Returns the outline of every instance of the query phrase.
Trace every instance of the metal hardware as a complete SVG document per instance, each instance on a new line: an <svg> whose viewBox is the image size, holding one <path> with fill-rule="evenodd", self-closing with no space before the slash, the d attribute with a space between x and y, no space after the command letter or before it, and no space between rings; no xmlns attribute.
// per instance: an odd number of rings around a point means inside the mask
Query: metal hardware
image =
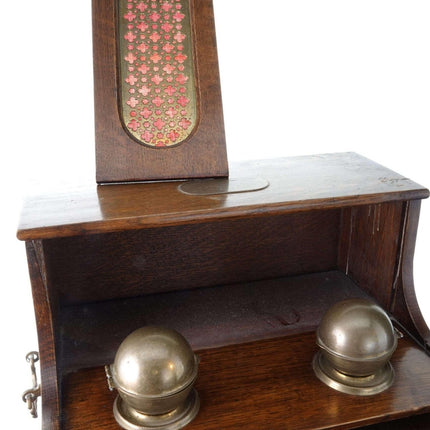
<svg viewBox="0 0 430 430"><path fill-rule="evenodd" d="M334 368L322 351L318 351L313 360L312 364L314 372L318 379L330 387L338 391L348 394L360 396L369 396L378 394L386 390L392 385L395 376L393 368L389 361L379 368L372 374L365 376L352 376L345 373L341 372Z"/></svg>
<svg viewBox="0 0 430 430"><path fill-rule="evenodd" d="M398 339L402 339L404 336L404 335L399 329L394 326L393 327Z"/></svg>
<svg viewBox="0 0 430 430"><path fill-rule="evenodd" d="M35 367L35 363L39 360L39 354L35 351L31 351L26 356L26 361L30 363L30 367L32 375L32 380L33 388L27 390L22 394L22 398L25 403L27 403L27 406L33 418L38 418L37 409L37 398L41 395L41 391L40 384L38 384L36 371Z"/></svg>
<svg viewBox="0 0 430 430"><path fill-rule="evenodd" d="M402 324L392 315L390 315L390 318L393 324L397 330L402 336L398 337L400 338L406 335L409 338L429 356L430 356L430 346L426 341L422 340L421 340L414 335Z"/></svg>
<svg viewBox="0 0 430 430"><path fill-rule="evenodd" d="M105 372L107 380L109 390L112 391L115 389L115 385L114 384L110 365L105 365Z"/></svg>
<svg viewBox="0 0 430 430"><path fill-rule="evenodd" d="M114 402L113 413L118 424L125 430L180 430L192 421L196 416L199 410L200 402L197 391L193 388L185 401L180 404L177 408L165 414L155 415L144 414L131 407L127 403L121 396L118 396Z"/></svg>
<svg viewBox="0 0 430 430"><path fill-rule="evenodd" d="M322 382L334 389L345 393L364 396L377 394L387 389L392 385L394 378L394 372L389 360L397 346L398 336L388 315L385 311L374 303L368 300L355 298L339 302L330 308L323 317L317 331L317 344L320 348L313 361L313 368L316 375Z"/></svg>
<svg viewBox="0 0 430 430"><path fill-rule="evenodd" d="M184 337L174 330L160 327L146 326L136 330L127 336L117 350L113 364L105 367L109 388L114 388L119 392L113 408L114 416L119 425L126 430L178 430L182 428L195 418L199 410L199 397L193 386L197 377L199 360Z"/></svg>

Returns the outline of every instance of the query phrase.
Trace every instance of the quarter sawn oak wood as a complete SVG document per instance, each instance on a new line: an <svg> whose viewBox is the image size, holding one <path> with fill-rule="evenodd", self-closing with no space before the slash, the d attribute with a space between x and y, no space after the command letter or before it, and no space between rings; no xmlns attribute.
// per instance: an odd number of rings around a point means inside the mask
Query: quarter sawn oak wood
<svg viewBox="0 0 430 430"><path fill-rule="evenodd" d="M201 409L196 419L185 428L189 430L236 430L242 428L257 430L300 430L337 428L350 429L406 416L411 409L416 413L430 412L429 400L430 392L430 359L407 339L402 339L392 361L396 374L395 383L389 390L377 396L363 397L352 396L340 393L325 386L314 376L311 364L316 349L314 333L308 333L289 337L197 352L201 359L196 387L201 399ZM64 394L67 401L64 418L64 430L83 430L89 428L93 430L119 430L111 410L114 396L107 387L103 368L96 368L69 375L66 379Z"/></svg>
<svg viewBox="0 0 430 430"><path fill-rule="evenodd" d="M117 97L118 87L117 45L115 24L116 20L114 0L93 0L93 44L96 148L96 166L97 182L101 183L148 180L213 177L224 177L228 175L228 169L216 42L212 0L191 0L192 22L192 29L194 40L195 72L198 78L196 88L198 96L198 124L193 134L186 140L177 146L169 148L150 148L136 142L126 133L120 120Z"/></svg>
<svg viewBox="0 0 430 430"><path fill-rule="evenodd" d="M261 191L209 196L189 196L178 191L178 182L161 182L142 184L92 186L76 190L71 189L55 195L37 196L26 201L22 214L18 232L19 239L25 240L110 232L170 225L188 224L230 218L252 217L264 214L284 213L368 204L375 204L390 201L428 198L428 190L408 179L359 155L352 153L342 153L324 155L295 157L271 160L243 162L231 165L231 178L252 177L260 176L269 181L269 186Z"/></svg>
<svg viewBox="0 0 430 430"><path fill-rule="evenodd" d="M294 429L353 428L395 420L392 428L403 429L413 422L418 430L430 409L430 377L429 330L421 314L414 291L412 267L421 199L428 197L429 190L357 154L349 153L241 163L233 167L235 178L263 177L270 185L260 191L204 196L185 195L178 188L179 182L103 186L29 199L23 211L18 237L26 241L41 355L43 430L118 429L112 415L113 394L107 390L102 365L110 363L120 342L128 333L145 324L167 325L184 333L202 357L198 387L202 400L202 410L189 429ZM315 349L314 332L324 311L334 302L350 296L373 298L391 315L405 335L393 359L397 377L391 390L370 398L351 397L331 390L313 377L311 362ZM386 429L381 423L375 429Z"/></svg>

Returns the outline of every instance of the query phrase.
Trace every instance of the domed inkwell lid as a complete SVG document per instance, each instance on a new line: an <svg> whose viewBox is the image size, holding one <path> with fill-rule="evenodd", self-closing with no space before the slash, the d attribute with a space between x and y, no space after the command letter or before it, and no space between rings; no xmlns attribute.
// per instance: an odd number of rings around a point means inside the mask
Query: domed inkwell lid
<svg viewBox="0 0 430 430"><path fill-rule="evenodd" d="M153 398L170 396L182 390L196 379L198 366L198 360L185 338L177 332L162 327L143 327L135 331L125 338L117 351L112 369L112 378L117 389L134 396L141 397L149 397Z"/></svg>
<svg viewBox="0 0 430 430"><path fill-rule="evenodd" d="M385 390L391 385L394 379L394 372L389 360L397 346L397 337L390 319L384 310L372 301L364 299L349 299L337 303L326 312L317 330L317 344L320 348L313 361L313 366L316 376L323 382L336 390L351 394L362 395L372 395Z"/></svg>
<svg viewBox="0 0 430 430"><path fill-rule="evenodd" d="M114 416L120 426L128 430L176 430L180 429L190 422L197 415L199 408L199 397L193 386L197 377L199 360L184 337L176 331L161 327L147 326L136 330L126 337L117 350L113 364L105 367L110 387L117 390L119 394L114 403Z"/></svg>
<svg viewBox="0 0 430 430"><path fill-rule="evenodd" d="M377 359L393 352L397 344L397 338L390 320L386 313L377 305L369 300L361 299L352 299L339 302L330 308L323 318L317 331L317 344L322 348L333 354L352 360L357 361L363 360L365 361Z"/></svg>

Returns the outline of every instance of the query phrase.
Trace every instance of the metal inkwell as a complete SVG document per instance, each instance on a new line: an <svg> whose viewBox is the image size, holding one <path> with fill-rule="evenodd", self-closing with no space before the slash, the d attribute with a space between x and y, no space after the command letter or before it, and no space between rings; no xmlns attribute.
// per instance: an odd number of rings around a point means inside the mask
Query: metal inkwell
<svg viewBox="0 0 430 430"><path fill-rule="evenodd" d="M383 309L370 300L360 299L349 299L337 303L328 310L322 319L317 331L317 344L320 348L313 359L313 368L316 375L321 381L332 388L345 393L364 396L377 394L389 388L394 380L394 371L389 361L397 346L397 335L390 319Z"/></svg>
<svg viewBox="0 0 430 430"><path fill-rule="evenodd" d="M120 426L128 430L177 430L188 424L197 415L199 408L199 397L193 386L197 377L199 360L184 337L175 331L165 328L148 326L138 329L125 338L118 349L115 358L114 363L105 367L110 390L116 389L118 393L113 409L115 418Z"/></svg>

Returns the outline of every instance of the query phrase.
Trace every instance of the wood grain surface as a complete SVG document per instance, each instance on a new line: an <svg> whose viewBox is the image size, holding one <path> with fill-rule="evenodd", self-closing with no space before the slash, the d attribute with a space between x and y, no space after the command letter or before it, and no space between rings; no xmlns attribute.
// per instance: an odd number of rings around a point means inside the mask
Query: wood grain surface
<svg viewBox="0 0 430 430"><path fill-rule="evenodd" d="M212 0L190 0L191 4L194 42L195 72L198 77L196 88L199 100L198 107L199 120L196 130L186 141L175 147L158 149L147 147L138 143L127 134L122 125L118 109L118 77L115 3L115 0L93 0L93 44L96 148L96 167L97 183L114 182L205 177L224 177L228 175L228 170L216 42Z"/></svg>
<svg viewBox="0 0 430 430"><path fill-rule="evenodd" d="M332 210L263 217L227 220L221 223L206 223L94 235L54 239L45 242L45 258L50 270L50 278L64 305L124 298L180 290L187 290L217 285L225 285L278 277L331 270L336 267L338 236L339 211Z"/></svg>
<svg viewBox="0 0 430 430"><path fill-rule="evenodd" d="M395 287L390 310L415 336L422 341L426 348L430 351L430 330L421 312L415 292L413 276L413 260L418 227L418 223L421 204L421 200L415 200L405 204L405 219L402 237L400 260L398 272L396 274Z"/></svg>
<svg viewBox="0 0 430 430"><path fill-rule="evenodd" d="M218 220L228 218L245 217L367 204L377 204L389 201L427 198L429 194L427 189L392 171L359 155L352 153L340 153L323 155L295 157L271 160L243 162L231 165L231 178L263 177L271 184L262 191L206 196L192 196L181 193L178 189L178 182L162 182L143 184L88 186L76 190L70 189L60 193L27 198L22 213L17 237L22 240L80 235Z"/></svg>
<svg viewBox="0 0 430 430"><path fill-rule="evenodd" d="M58 430L60 427L59 419L60 413L60 403L57 359L55 345L55 330L56 304L51 301L46 286L46 273L44 265L42 247L40 242L27 242L26 247L28 264L31 282L38 337L41 379L41 392L43 408L42 423L43 429Z"/></svg>
<svg viewBox="0 0 430 430"><path fill-rule="evenodd" d="M67 371L75 371L83 368L94 367L113 362L115 353L123 339L134 330L146 325L165 326L178 331L185 336L194 349L205 349L294 334L315 330L327 309L338 301L350 298L369 298L369 296L340 271L332 271L298 276L205 288L194 291L189 290L149 295L145 296L68 306L61 309L59 361L61 368Z"/></svg>
<svg viewBox="0 0 430 430"><path fill-rule="evenodd" d="M343 394L325 386L314 376L311 364L312 358L316 350L314 333L300 335L198 352L201 359L196 387L201 399L201 409L196 419L186 428L190 430L212 430L245 428L254 430L303 430L336 428L349 429L423 413L430 412L430 358L407 339L402 339L391 361L397 374L392 388L376 396L360 397ZM91 430L119 430L112 414L112 406L115 394L108 391L103 368L95 368L68 375L64 385L64 410L62 430Z"/></svg>
<svg viewBox="0 0 430 430"><path fill-rule="evenodd" d="M394 279L398 270L403 218L403 201L354 207L348 210L347 219L342 222L342 241L346 240L347 244L342 245L342 257L345 261L341 266L345 273L366 291L372 294L375 298L385 309L389 309L393 287Z"/></svg>
<svg viewBox="0 0 430 430"><path fill-rule="evenodd" d="M357 154L348 153L240 163L233 168L236 178L263 177L270 183L266 189L252 192L198 196L184 194L178 189L179 181L128 185L106 185L29 199L23 211L18 237L26 242L40 344L44 429L118 429L112 417L112 394L107 391L102 368L96 367L111 361L118 344L130 330L149 323L169 325L187 333L194 347L202 350L201 372L197 385L202 401L202 410L190 429L302 429L353 428L430 412L430 358L409 340L403 338L392 360L396 371L396 383L386 392L372 398L356 398L333 391L315 379L310 365L315 349L313 332L326 306L358 287L361 295L371 295L425 345L429 331L421 316L414 292L412 265L421 199L428 197L429 190ZM323 289L326 277L330 288Z"/></svg>

